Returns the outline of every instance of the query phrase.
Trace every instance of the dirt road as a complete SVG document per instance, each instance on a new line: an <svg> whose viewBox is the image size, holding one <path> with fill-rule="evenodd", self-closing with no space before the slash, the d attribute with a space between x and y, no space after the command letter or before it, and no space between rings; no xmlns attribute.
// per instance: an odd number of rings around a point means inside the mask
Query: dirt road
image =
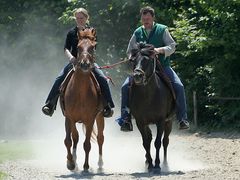
<svg viewBox="0 0 240 180"><path fill-rule="evenodd" d="M10 175L6 179L16 179L20 180L35 179L44 180L57 179L61 180L66 179L79 179L108 180L117 179L121 180L136 179L166 179L170 180L177 179L214 179L218 180L225 179L240 179L240 134L234 133L229 134L219 133L197 133L193 134L188 132L181 132L177 131L172 133L170 137L170 141L168 157L168 165L161 164L162 170L161 174L148 173L145 168L144 161L144 151L141 144L141 139L138 132L128 133L114 133L110 135L105 135L104 154L104 169L99 170L97 166L97 146L94 142L90 155L90 164L91 168L88 173L82 171L83 157L82 142L79 142L78 151L78 163L79 169L75 172L71 172L67 170L65 162L66 152L63 142L63 135L58 140L54 139L33 141L33 147L35 156L30 160L8 161L0 165L0 171L3 171ZM154 148L152 148L153 156L154 158Z"/></svg>

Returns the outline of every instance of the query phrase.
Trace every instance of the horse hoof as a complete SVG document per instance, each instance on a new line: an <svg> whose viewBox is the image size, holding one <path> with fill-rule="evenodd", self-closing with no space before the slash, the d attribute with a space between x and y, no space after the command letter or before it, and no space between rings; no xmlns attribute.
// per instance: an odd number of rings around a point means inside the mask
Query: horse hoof
<svg viewBox="0 0 240 180"><path fill-rule="evenodd" d="M103 164L103 160L99 160L98 163L98 167L101 168L102 168L104 163Z"/></svg>
<svg viewBox="0 0 240 180"><path fill-rule="evenodd" d="M75 169L75 163L70 161L67 161L67 168L72 171L73 170Z"/></svg>
<svg viewBox="0 0 240 180"><path fill-rule="evenodd" d="M83 167L84 171L88 171L89 167L89 165L84 165Z"/></svg>
<svg viewBox="0 0 240 180"><path fill-rule="evenodd" d="M161 174L161 169L158 165L158 167L154 167L153 169L153 173L156 174Z"/></svg>
<svg viewBox="0 0 240 180"><path fill-rule="evenodd" d="M150 164L148 166L148 170L150 173L153 169L153 166L154 165Z"/></svg>

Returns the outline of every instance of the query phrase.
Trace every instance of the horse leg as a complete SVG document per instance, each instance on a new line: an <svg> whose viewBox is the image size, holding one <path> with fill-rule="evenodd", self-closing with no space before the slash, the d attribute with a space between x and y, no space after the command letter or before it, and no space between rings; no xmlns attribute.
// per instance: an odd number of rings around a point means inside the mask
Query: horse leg
<svg viewBox="0 0 240 180"><path fill-rule="evenodd" d="M145 158L146 156L146 163L148 163L148 169L151 170L153 168L152 159L150 151L152 138L152 134L150 128L147 126L139 125L141 124L137 123L138 128L142 136L143 144L144 150L145 148L146 153Z"/></svg>
<svg viewBox="0 0 240 180"><path fill-rule="evenodd" d="M64 142L67 149L67 167L69 170L73 170L75 168L75 164L73 160L73 157L71 153L72 140L71 137L71 123L70 119L65 118L65 126L66 136Z"/></svg>
<svg viewBox="0 0 240 180"><path fill-rule="evenodd" d="M171 120L166 122L165 121L164 136L163 141L164 155L164 162L167 162L167 149L169 142L169 136L171 132L172 128L172 122Z"/></svg>
<svg viewBox="0 0 240 180"><path fill-rule="evenodd" d="M99 157L98 164L99 168L102 168L103 164L102 155L102 148L104 141L104 135L103 133L105 124L104 123L104 118L101 112L97 117L96 120L98 132L97 139L99 150Z"/></svg>
<svg viewBox="0 0 240 180"><path fill-rule="evenodd" d="M91 149L91 145L90 141L93 127L93 123L90 125L86 125L86 135L85 140L83 146L85 153L85 158L84 167L83 165L84 170L88 170L89 168L89 162L88 164L89 158L89 153Z"/></svg>
<svg viewBox="0 0 240 180"><path fill-rule="evenodd" d="M73 160L75 164L75 167L77 167L77 162L76 164L77 157L76 153L77 149L77 145L79 140L79 135L76 127L76 123L73 123L72 126L71 130L72 128L72 133L73 147L72 156L73 154Z"/></svg>
<svg viewBox="0 0 240 180"><path fill-rule="evenodd" d="M160 121L156 124L157 128L157 134L154 145L155 145L156 153L155 164L155 168L159 168L160 170L160 157L159 157L161 145L161 140L163 132L163 128L161 127L163 127L161 123L162 122L164 121Z"/></svg>

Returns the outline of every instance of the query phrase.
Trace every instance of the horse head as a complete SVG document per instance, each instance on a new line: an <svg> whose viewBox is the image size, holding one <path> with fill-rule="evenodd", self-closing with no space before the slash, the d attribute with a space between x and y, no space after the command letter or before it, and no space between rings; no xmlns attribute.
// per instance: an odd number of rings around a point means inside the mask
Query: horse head
<svg viewBox="0 0 240 180"><path fill-rule="evenodd" d="M146 85L154 73L155 72L156 64L156 58L154 50L154 46L149 44L142 43L138 43L136 48L132 49L130 56L130 59L133 63L133 79L135 84L138 85Z"/></svg>
<svg viewBox="0 0 240 180"><path fill-rule="evenodd" d="M96 33L95 29L91 28L86 28L86 29L79 31L78 32L78 40L79 38L78 47L77 63L75 66L76 69L80 69L83 72L89 72L94 66L95 59L94 55L96 44Z"/></svg>

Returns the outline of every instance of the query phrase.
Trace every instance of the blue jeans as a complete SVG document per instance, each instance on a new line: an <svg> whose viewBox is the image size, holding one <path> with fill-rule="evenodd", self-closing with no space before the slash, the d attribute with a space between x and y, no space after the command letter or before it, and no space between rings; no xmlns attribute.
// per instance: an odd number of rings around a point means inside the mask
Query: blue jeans
<svg viewBox="0 0 240 180"><path fill-rule="evenodd" d="M173 87L174 91L176 95L176 108L177 106L176 112L177 120L180 121L184 119L187 119L187 110L186 103L185 92L184 87L179 77L178 76L171 67L163 67L164 71L168 77L169 77ZM128 76L130 77L127 77L121 88L121 97L122 95L121 102L121 118L118 118L117 120L119 124L122 124L122 120L129 112L129 84L130 80L132 77Z"/></svg>
<svg viewBox="0 0 240 180"><path fill-rule="evenodd" d="M103 95L103 96L109 105L110 105L113 109L114 105L111 94L109 86L105 76L101 70L97 68L98 66L95 62L95 67L93 70L93 72L96 78L99 83L100 88ZM46 103L50 101L58 95L59 95L60 91L59 90L61 84L64 80L68 73L73 67L71 63L68 63L62 70L56 79L49 94L47 98Z"/></svg>

